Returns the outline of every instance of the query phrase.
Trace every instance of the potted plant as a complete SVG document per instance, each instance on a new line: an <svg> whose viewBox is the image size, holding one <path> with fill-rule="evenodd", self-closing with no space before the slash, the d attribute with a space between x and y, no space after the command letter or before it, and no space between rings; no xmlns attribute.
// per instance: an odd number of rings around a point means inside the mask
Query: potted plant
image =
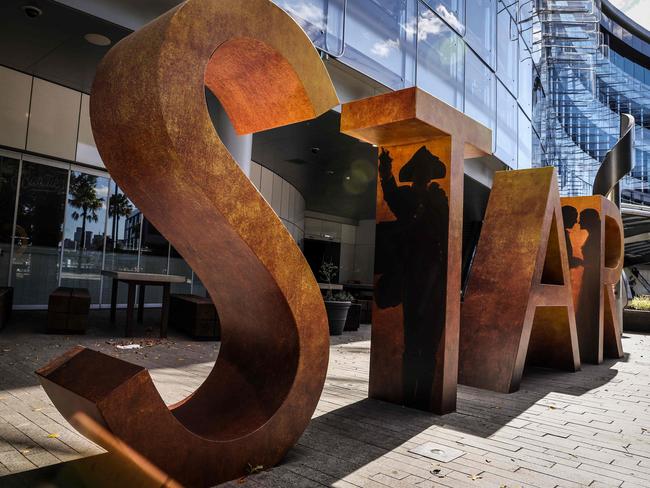
<svg viewBox="0 0 650 488"><path fill-rule="evenodd" d="M342 292L335 294L332 289L332 280L338 268L338 267L331 262L323 262L320 268L321 277L327 282L328 286L324 299L327 313L330 335L341 335L344 329L348 311L351 305L351 301L348 293Z"/></svg>
<svg viewBox="0 0 650 488"><path fill-rule="evenodd" d="M650 296L646 295L637 296L630 300L623 312L623 329L627 331L645 332L650 331Z"/></svg>

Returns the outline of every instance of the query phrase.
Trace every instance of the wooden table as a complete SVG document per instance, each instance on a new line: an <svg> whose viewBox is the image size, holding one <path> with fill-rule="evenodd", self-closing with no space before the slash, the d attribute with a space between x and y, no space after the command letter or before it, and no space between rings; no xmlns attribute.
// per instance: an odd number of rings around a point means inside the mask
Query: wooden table
<svg viewBox="0 0 650 488"><path fill-rule="evenodd" d="M136 285L139 285L139 299L137 320L141 324L143 320L145 289L146 286L163 286L163 291L162 312L160 326L160 337L163 338L167 336L167 329L169 312L170 290L171 283L186 283L187 279L183 276L173 275L120 271L102 270L101 275L112 278L111 308L110 311L110 321L115 323L117 300L118 283L123 282L128 285L127 306L127 313L125 331L125 337L133 337L133 314L134 310Z"/></svg>

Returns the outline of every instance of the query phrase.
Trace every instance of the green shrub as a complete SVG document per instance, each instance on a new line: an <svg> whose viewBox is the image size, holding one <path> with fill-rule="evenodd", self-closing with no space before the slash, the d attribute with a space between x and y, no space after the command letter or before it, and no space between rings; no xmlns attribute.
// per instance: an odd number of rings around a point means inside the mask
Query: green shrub
<svg viewBox="0 0 650 488"><path fill-rule="evenodd" d="M637 310L641 310L650 311L650 295L643 295L641 296L637 296L628 302L628 307Z"/></svg>

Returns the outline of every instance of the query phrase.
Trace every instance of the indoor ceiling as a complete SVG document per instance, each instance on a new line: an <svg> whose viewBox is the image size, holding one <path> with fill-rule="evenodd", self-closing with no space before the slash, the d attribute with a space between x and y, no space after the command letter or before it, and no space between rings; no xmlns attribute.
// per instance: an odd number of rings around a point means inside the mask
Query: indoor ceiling
<svg viewBox="0 0 650 488"><path fill-rule="evenodd" d="M88 93L98 64L111 47L92 44L85 39L85 34L99 34L108 38L113 44L129 34L130 30L113 24L49 0L3 0L0 5L0 64L81 91ZM30 5L40 10L40 15L31 18L27 13L38 13L34 10L26 11L24 7Z"/></svg>
<svg viewBox="0 0 650 488"><path fill-rule="evenodd" d="M265 166L285 178L298 189L305 198L307 210L331 214L358 220L375 218L376 168L377 148L340 133L340 114L335 111L329 111L316 119L255 134L253 140L253 160Z"/></svg>

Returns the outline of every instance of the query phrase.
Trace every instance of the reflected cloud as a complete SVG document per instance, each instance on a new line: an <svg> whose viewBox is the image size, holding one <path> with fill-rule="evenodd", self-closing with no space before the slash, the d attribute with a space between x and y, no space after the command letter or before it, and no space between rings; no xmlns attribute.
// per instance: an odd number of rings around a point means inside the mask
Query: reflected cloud
<svg viewBox="0 0 650 488"><path fill-rule="evenodd" d="M322 6L317 6L308 1L298 0L275 0L275 3L292 16L301 26L311 38L321 35L326 28L326 19Z"/></svg>
<svg viewBox="0 0 650 488"><path fill-rule="evenodd" d="M454 29L460 32L464 31L464 26L459 20L454 12L450 12L445 6L439 5L436 9L436 11L441 18L446 22Z"/></svg>
<svg viewBox="0 0 650 488"><path fill-rule="evenodd" d="M398 39L387 39L387 40L375 42L371 48L371 52L375 55L381 58L388 58L393 51L399 50L400 43Z"/></svg>

